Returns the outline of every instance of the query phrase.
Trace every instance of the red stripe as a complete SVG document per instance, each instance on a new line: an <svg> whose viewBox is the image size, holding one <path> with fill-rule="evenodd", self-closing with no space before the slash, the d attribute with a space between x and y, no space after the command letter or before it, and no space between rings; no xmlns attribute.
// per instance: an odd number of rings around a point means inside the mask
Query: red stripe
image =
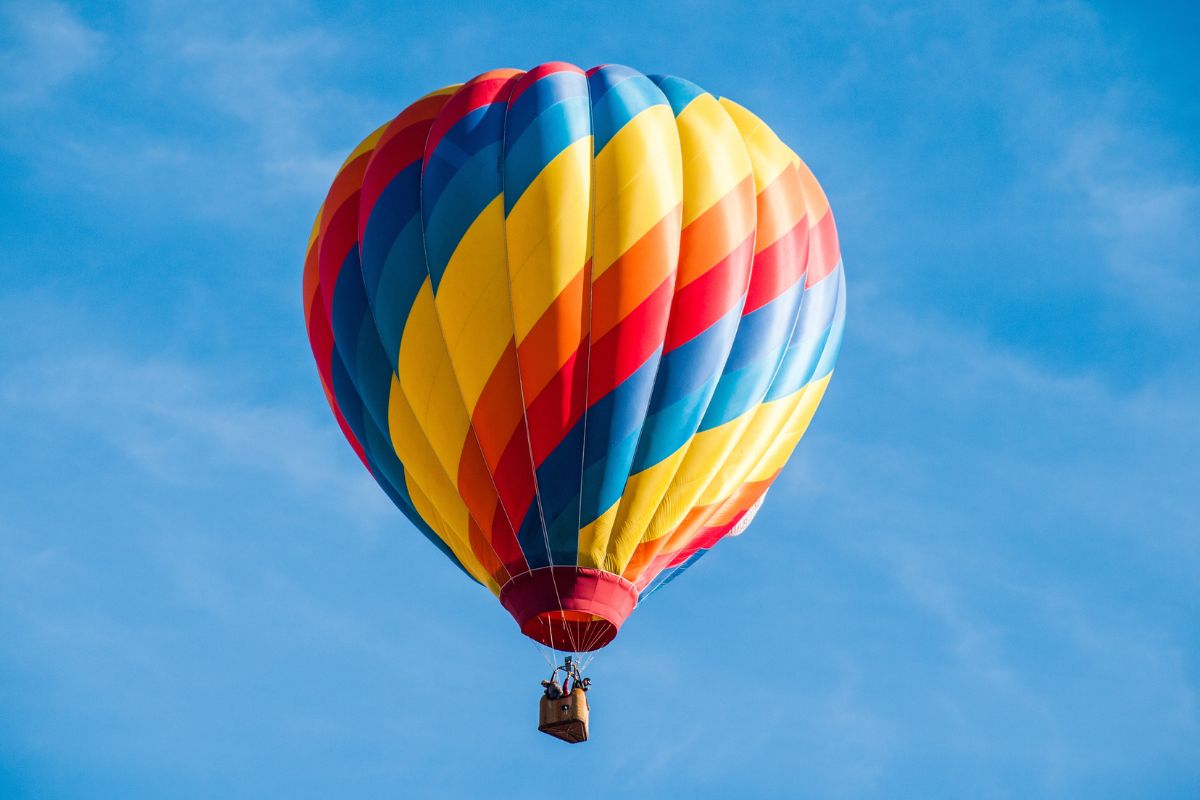
<svg viewBox="0 0 1200 800"><path fill-rule="evenodd" d="M336 209L319 241L319 262L318 266L325 312L332 318L332 306L335 289L341 269L350 251L357 243L357 220L358 214L357 193L354 193L345 204Z"/></svg>
<svg viewBox="0 0 1200 800"><path fill-rule="evenodd" d="M755 237L751 234L729 254L700 277L678 290L674 295L669 326L664 345L664 352L668 352L686 343L707 329L739 303L746 292Z"/></svg>
<svg viewBox="0 0 1200 800"><path fill-rule="evenodd" d="M398 133L376 149L363 179L360 207L362 211L359 222L358 235L361 241L371 211L382 193L401 171L422 158L425 141L432 124L432 119L423 119L412 124L397 128Z"/></svg>
<svg viewBox="0 0 1200 800"><path fill-rule="evenodd" d="M334 345L334 341L327 317L322 308L315 308L309 319L308 328L310 345L320 373L323 385L332 386L331 358Z"/></svg>
<svg viewBox="0 0 1200 800"><path fill-rule="evenodd" d="M801 218L790 230L754 257L752 272L743 315L749 314L774 300L804 278L808 258L808 227L805 219Z"/></svg>
<svg viewBox="0 0 1200 800"><path fill-rule="evenodd" d="M400 112L389 124L376 144L377 151L389 145L391 141L413 127L417 127L427 123L431 125L434 119L446 105L455 92L446 92L428 96L417 100Z"/></svg>
<svg viewBox="0 0 1200 800"><path fill-rule="evenodd" d="M457 91L445 105L433 124L425 148L425 152L433 153L442 139L457 122L474 110L497 101L506 87L515 82L517 76L523 74L516 70L494 70L482 74L474 78Z"/></svg>
<svg viewBox="0 0 1200 800"><path fill-rule="evenodd" d="M302 286L302 297L304 305L304 313L307 322L314 302L318 299L319 291L319 235L311 244L306 252L303 271Z"/></svg>
<svg viewBox="0 0 1200 800"><path fill-rule="evenodd" d="M553 301L526 335L518 347L522 384L526 397L540 395L566 360L588 336L590 312L587 305L591 297L583 290L590 285L590 260Z"/></svg>
<svg viewBox="0 0 1200 800"><path fill-rule="evenodd" d="M498 500L497 494L474 433L469 431L460 459L457 485L460 495L470 511L472 520L482 520L489 526L481 531L488 548L483 554L478 548L473 547L485 565L495 560L490 550L495 550L506 570L524 571L527 567L508 519Z"/></svg>
<svg viewBox="0 0 1200 800"><path fill-rule="evenodd" d="M504 451L492 473L500 497L513 528L518 529L535 496L535 488L532 469L530 463L528 435L523 416L521 421Z"/></svg>
<svg viewBox="0 0 1200 800"><path fill-rule="evenodd" d="M529 422L534 464L539 467L582 416L584 409L584 391L587 381L588 364L587 343L586 338L545 388L528 406L527 417Z"/></svg>
<svg viewBox="0 0 1200 800"><path fill-rule="evenodd" d="M841 258L838 237L832 212L828 211L817 224L810 235L814 238L813 245L810 249L808 273L806 286L811 287L833 272Z"/></svg>
<svg viewBox="0 0 1200 800"><path fill-rule="evenodd" d="M572 64L565 62L548 62L527 71L518 82L508 100L511 106L534 82L553 74L563 72L571 72L582 75L584 74L583 70Z"/></svg>
<svg viewBox="0 0 1200 800"><path fill-rule="evenodd" d="M328 320L323 310L314 305L307 321L309 339L318 371L323 391L340 429L350 445L364 466L371 470L364 449L353 433L338 405L332 389L332 362L334 343Z"/></svg>
<svg viewBox="0 0 1200 800"><path fill-rule="evenodd" d="M502 533L498 536L494 536L491 543L502 560L507 570L514 575L528 570L528 566L520 547L509 524L504 508L499 503L493 517L492 530Z"/></svg>
<svg viewBox="0 0 1200 800"><path fill-rule="evenodd" d="M329 223L330 215L346 203L348 199L359 191L362 182L362 178L373 151L369 149L344 165L335 177L324 201L319 233L324 236Z"/></svg>
<svg viewBox="0 0 1200 800"><path fill-rule="evenodd" d="M588 406L593 405L632 375L663 344L673 295L675 275L672 271L647 298L605 335L592 344L590 373L591 377L588 389Z"/></svg>
<svg viewBox="0 0 1200 800"><path fill-rule="evenodd" d="M516 364L515 347L511 339L489 377L471 413L472 426L479 438L480 445L490 469L494 472L504 451L524 416L524 409L521 402L521 391Z"/></svg>
<svg viewBox="0 0 1200 800"><path fill-rule="evenodd" d="M680 253L679 205L677 205L623 253L593 281L591 289L591 334L594 339L603 336L622 321L637 303L642 302L664 278L676 272Z"/></svg>

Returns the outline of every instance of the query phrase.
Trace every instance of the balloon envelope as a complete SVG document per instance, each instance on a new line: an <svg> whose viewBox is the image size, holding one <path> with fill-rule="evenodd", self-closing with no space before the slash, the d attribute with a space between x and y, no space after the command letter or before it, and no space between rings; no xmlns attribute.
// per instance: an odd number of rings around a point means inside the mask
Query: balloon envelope
<svg viewBox="0 0 1200 800"><path fill-rule="evenodd" d="M762 121L740 106L677 77L646 76L615 64L584 70L552 62L525 72L498 69L422 97L365 139L341 166L313 228L304 270L305 321L327 399L349 443L396 506L463 571L498 596L527 636L557 649L587 651L607 645L640 598L671 580L727 535L740 533L805 431L831 377L843 331L844 283L836 232L825 196L807 167Z"/></svg>

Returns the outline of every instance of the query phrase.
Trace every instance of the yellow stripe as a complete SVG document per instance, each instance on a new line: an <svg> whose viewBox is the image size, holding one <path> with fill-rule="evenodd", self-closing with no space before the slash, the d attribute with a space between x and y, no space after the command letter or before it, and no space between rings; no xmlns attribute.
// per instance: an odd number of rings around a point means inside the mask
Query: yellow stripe
<svg viewBox="0 0 1200 800"><path fill-rule="evenodd" d="M760 461L747 475L746 482L766 480L784 466L806 431L821 401L829 383L830 374L805 386L797 393L801 396L791 416L787 421L778 436L774 438Z"/></svg>
<svg viewBox="0 0 1200 800"><path fill-rule="evenodd" d="M314 221L306 249L306 260L308 254L312 249L320 233L320 226L324 210L324 204L322 204L318 211Z"/></svg>
<svg viewBox="0 0 1200 800"><path fill-rule="evenodd" d="M389 397L388 420L390 437L394 450L404 465L406 473L412 476L449 524L455 535L466 536L468 512L453 482L449 477L441 461L427 439L421 434L422 426L403 392L393 391Z"/></svg>
<svg viewBox="0 0 1200 800"><path fill-rule="evenodd" d="M792 163L794 154L784 145L769 127L749 111L728 99L722 98L719 102L735 123L743 139L752 161L756 191L760 192L771 183Z"/></svg>
<svg viewBox="0 0 1200 800"><path fill-rule="evenodd" d="M829 210L829 202L822 188L816 178L806 164L797 156L793 153L793 162L797 169L803 189L803 193L809 221L809 228L815 227Z"/></svg>
<svg viewBox="0 0 1200 800"><path fill-rule="evenodd" d="M389 397L388 423L392 446L404 466L407 486L414 499L414 506L448 546L458 555L466 568L474 574L472 567L485 575L482 565L471 553L469 542L469 513L454 484L447 475L428 442L421 433L421 426L402 392L393 391ZM419 492L425 502L425 507L417 507L415 495Z"/></svg>
<svg viewBox="0 0 1200 800"><path fill-rule="evenodd" d="M717 100L710 95L702 95L690 103L677 118L683 167L682 224L688 224L722 200L751 174L752 164L737 127ZM652 521L688 452L686 441L678 450L659 463L629 478L623 492L611 539L607 546L609 564L623 568L641 542L654 535ZM730 221L741 221L746 228L733 238L735 242L749 235L754 225L753 205L747 203L746 213ZM711 255L710 264L725 253L689 255L700 258Z"/></svg>
<svg viewBox="0 0 1200 800"><path fill-rule="evenodd" d="M628 478L613 529L614 533L608 546L608 564L623 569L628 562L637 546L645 539L653 518L687 453L686 443L675 452L662 461Z"/></svg>
<svg viewBox="0 0 1200 800"><path fill-rule="evenodd" d="M737 443L743 431L753 418L752 409L744 414L717 427L696 433L687 445L683 460L645 530L641 542L649 542L662 538L676 529L690 511ZM632 554L632 549L618 565L623 570Z"/></svg>
<svg viewBox="0 0 1200 800"><path fill-rule="evenodd" d="M591 137L587 136L574 143L556 156L527 188L508 215L505 225L509 272L517 341L521 342L562 291L582 270L587 259L591 196Z"/></svg>
<svg viewBox="0 0 1200 800"><path fill-rule="evenodd" d="M682 169L678 130L669 106L655 105L641 112L615 135L597 156L594 165L595 210L593 282L625 252L676 206L680 205L682 197Z"/></svg>
<svg viewBox="0 0 1200 800"><path fill-rule="evenodd" d="M365 138L349 155L344 161L339 169L339 172L343 169L351 162L365 153L373 150L384 132L391 123L391 119L389 121L380 126Z"/></svg>
<svg viewBox="0 0 1200 800"><path fill-rule="evenodd" d="M423 100L435 96L452 94L458 91L464 84L460 83L451 84L428 93L419 99Z"/></svg>
<svg viewBox="0 0 1200 800"><path fill-rule="evenodd" d="M623 127L605 146L594 161L595 220L593 226L593 284L627 251L671 213L677 225L682 213L682 161L678 129L669 105L655 105L641 112ZM617 515L619 502L580 532L580 550L594 563L610 550L610 538ZM630 280L621 301L633 301L631 290L639 285L651 290L658 282ZM664 277L676 268L677 250L670 255L671 263L661 265ZM627 264L623 269L648 269L644 264Z"/></svg>
<svg viewBox="0 0 1200 800"><path fill-rule="evenodd" d="M719 102L711 95L704 94L692 101L677 118L683 164L683 226L687 225L719 201L751 173L752 167L746 148L736 126Z"/></svg>
<svg viewBox="0 0 1200 800"><path fill-rule="evenodd" d="M398 377L394 374L391 392L393 402L399 393L411 407L416 423L416 430L423 439L427 439L447 475L457 477L462 448L470 424L441 334L434 304L430 282L427 277L419 292L408 317L401 341ZM393 440L398 435L393 428Z"/></svg>
<svg viewBox="0 0 1200 800"><path fill-rule="evenodd" d="M397 454L445 515L450 514L446 509L453 508L455 514L471 514L459 492L457 483L461 457L469 433L470 423L453 368L442 337L428 277L419 291L408 318L401 343L399 375L393 374L389 402L389 431ZM459 535L463 546L470 550L469 532L464 523ZM475 522L482 531L490 528L492 520L475 517ZM479 569L486 573L486 569L476 562Z"/></svg>
<svg viewBox="0 0 1200 800"><path fill-rule="evenodd" d="M439 285L435 302L446 345L468 413L473 414L477 401L501 356L513 336L512 313L504 236L503 197L499 194L477 217L457 245Z"/></svg>
<svg viewBox="0 0 1200 800"><path fill-rule="evenodd" d="M757 458L758 452L751 456L743 445L744 435L754 422L758 406L716 428L697 433L685 447L679 468L662 494L660 503L650 519L640 539L642 543L659 540L676 529L694 506L704 504L711 486L725 486L723 478L746 471L750 466L742 464ZM763 122L739 105L721 99L718 104L734 125L738 142L758 192L782 176L792 165L794 155ZM638 543L630 547L628 541L622 540L611 548L613 559L622 570L626 567ZM730 173L725 180L744 179L746 171ZM756 242L756 251L761 249L762 242ZM691 179L690 171L685 178Z"/></svg>
<svg viewBox="0 0 1200 800"><path fill-rule="evenodd" d="M490 574L484 569L463 537L456 535L447 535L448 526L445 519L440 515L434 505L412 480L413 476L406 470L405 476L410 498L415 509L438 536L451 550L467 572L486 586L495 595L499 595L499 587Z"/></svg>
<svg viewBox="0 0 1200 800"><path fill-rule="evenodd" d="M580 530L578 557L579 566L608 570L614 572L618 572L606 566L607 562L605 550L607 539L607 532L611 530L619 502L614 504L595 520ZM605 537L601 541L600 536Z"/></svg>
<svg viewBox="0 0 1200 800"><path fill-rule="evenodd" d="M700 496L697 505L708 505L724 498L745 481L745 476L766 450L772 437L778 432L799 402L800 392L787 397L757 406L750 412L751 420L745 427L734 449L714 475L709 485Z"/></svg>

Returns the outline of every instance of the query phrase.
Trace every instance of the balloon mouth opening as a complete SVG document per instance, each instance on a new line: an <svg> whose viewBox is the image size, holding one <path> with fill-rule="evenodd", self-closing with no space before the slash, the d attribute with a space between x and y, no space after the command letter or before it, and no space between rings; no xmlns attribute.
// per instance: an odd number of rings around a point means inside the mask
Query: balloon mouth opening
<svg viewBox="0 0 1200 800"><path fill-rule="evenodd" d="M617 575L592 568L554 566L541 568L517 575L502 587L499 600L515 619L524 635L544 645L563 651L587 652L599 649L614 639L623 623L636 605L638 594L633 584Z"/></svg>

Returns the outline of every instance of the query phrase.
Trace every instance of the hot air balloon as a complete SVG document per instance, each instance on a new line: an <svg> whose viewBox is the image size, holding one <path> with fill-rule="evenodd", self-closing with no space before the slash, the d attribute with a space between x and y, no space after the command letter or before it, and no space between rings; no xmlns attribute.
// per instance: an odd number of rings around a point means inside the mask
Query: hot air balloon
<svg viewBox="0 0 1200 800"><path fill-rule="evenodd" d="M309 239L303 282L307 328L325 394L345 437L380 486L413 525L467 575L496 595L527 637L560 651L591 652L608 644L637 605L750 520L809 424L832 374L842 335L845 291L836 230L825 195L807 167L757 116L678 77L645 75L617 64L582 70L567 63L547 63L526 71L494 70L419 98L356 146L335 177Z"/></svg>

